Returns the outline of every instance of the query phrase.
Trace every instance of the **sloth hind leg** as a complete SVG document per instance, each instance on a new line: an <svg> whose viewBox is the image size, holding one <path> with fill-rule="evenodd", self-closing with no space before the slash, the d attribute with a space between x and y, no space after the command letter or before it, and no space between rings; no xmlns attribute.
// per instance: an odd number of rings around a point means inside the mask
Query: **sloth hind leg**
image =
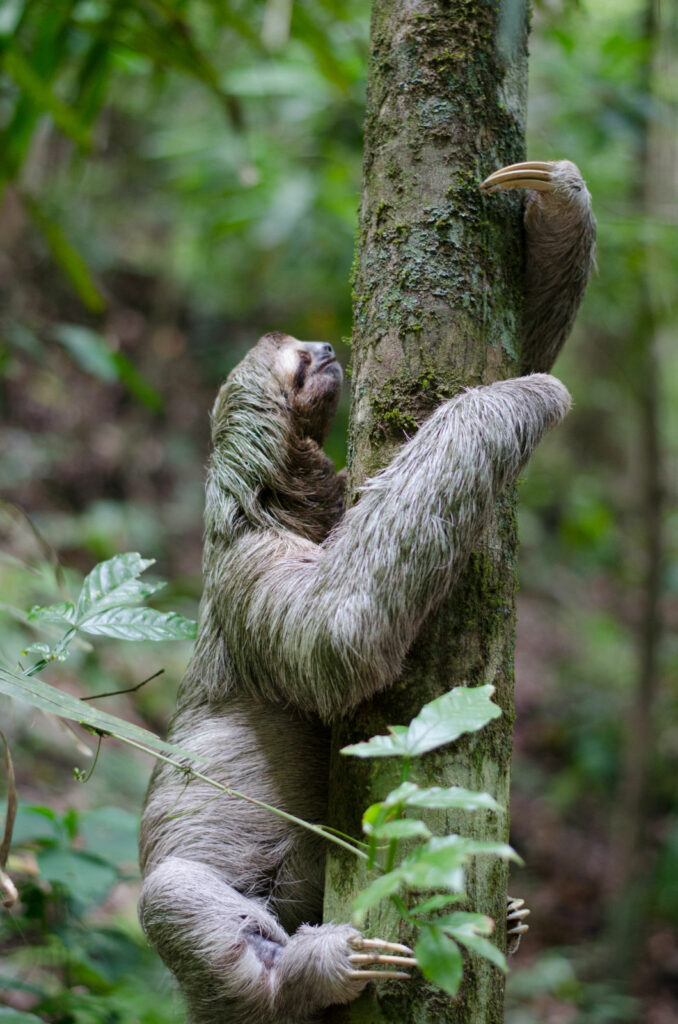
<svg viewBox="0 0 678 1024"><path fill-rule="evenodd" d="M191 1020L198 1024L220 1024L226 1018L234 1024L303 1024L320 1008L355 998L366 983L365 971L356 971L351 958L362 938L350 925L302 926L290 937L267 909L258 901L244 896L226 883L219 873L204 863L170 857L148 874L143 885L139 913L146 934L181 985L187 998Z"/></svg>

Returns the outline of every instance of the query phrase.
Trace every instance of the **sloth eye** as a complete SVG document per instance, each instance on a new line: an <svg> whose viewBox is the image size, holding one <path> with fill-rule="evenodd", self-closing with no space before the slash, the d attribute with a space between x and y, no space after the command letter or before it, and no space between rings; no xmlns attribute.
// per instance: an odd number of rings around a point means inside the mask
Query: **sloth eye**
<svg viewBox="0 0 678 1024"><path fill-rule="evenodd" d="M304 384L308 368L311 362L311 358L309 354L303 351L299 353L299 364L296 371L293 382L293 387L297 390L302 388Z"/></svg>

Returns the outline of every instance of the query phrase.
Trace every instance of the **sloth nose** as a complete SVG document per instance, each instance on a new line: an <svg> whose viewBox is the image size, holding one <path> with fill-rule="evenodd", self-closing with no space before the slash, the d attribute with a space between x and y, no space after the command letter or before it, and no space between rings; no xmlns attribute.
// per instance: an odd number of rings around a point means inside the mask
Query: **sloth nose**
<svg viewBox="0 0 678 1024"><path fill-rule="evenodd" d="M318 360L327 360L335 358L335 353L332 345L326 342L303 342L301 348Z"/></svg>

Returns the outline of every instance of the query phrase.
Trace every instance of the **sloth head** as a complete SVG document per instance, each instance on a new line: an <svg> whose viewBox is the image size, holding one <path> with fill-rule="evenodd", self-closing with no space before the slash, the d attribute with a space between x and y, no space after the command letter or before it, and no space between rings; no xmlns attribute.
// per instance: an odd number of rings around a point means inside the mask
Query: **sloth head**
<svg viewBox="0 0 678 1024"><path fill-rule="evenodd" d="M341 390L342 372L330 343L306 342L280 332L264 334L223 383L212 413L213 451L208 482L208 522L235 523L240 509L250 523L267 522L273 517L283 521L288 510L300 520L307 520L312 533L314 517L327 518L339 492L333 465L320 449L333 420ZM323 489L332 490L331 499ZM305 530L294 521L300 533Z"/></svg>
<svg viewBox="0 0 678 1024"><path fill-rule="evenodd" d="M256 347L266 359L270 360L270 369L279 386L290 413L296 432L302 437L308 437L320 444L324 441L333 419L339 398L343 376L332 345L326 342L300 341L293 337L279 332L264 335Z"/></svg>

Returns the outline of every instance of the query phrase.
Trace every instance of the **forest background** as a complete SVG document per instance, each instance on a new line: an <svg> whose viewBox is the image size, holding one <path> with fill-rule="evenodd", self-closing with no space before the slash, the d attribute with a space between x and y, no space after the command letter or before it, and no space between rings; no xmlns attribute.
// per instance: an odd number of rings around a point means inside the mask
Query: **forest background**
<svg viewBox="0 0 678 1024"><path fill-rule="evenodd" d="M200 591L202 487L208 448L208 414L218 383L262 332L278 328L305 339L329 339L350 364L350 273L360 188L369 6L365 0L241 0L229 4L207 0L6 0L0 8L0 407L2 416L0 658L11 669L29 643L45 638L24 615L32 605L57 601L54 551L72 593L94 563L123 551L140 551L170 583L153 603L195 618ZM598 271L557 371L576 399L567 424L546 440L520 486L521 584L519 603L512 842L527 862L512 883L532 908L531 928L509 976L507 1020L513 1024L678 1023L678 591L676 486L678 384L676 280L678 276L678 82L676 5L629 0L553 0L536 4L531 41L528 155L534 159L570 158L579 165L592 191L599 224ZM0 723L14 755L20 801L13 865L23 880L21 908L0 918L0 1022L15 1024L40 1018L58 1024L178 1024L183 1014L168 975L144 943L136 919L136 828L150 761L109 742L85 787L71 772L92 763L56 721L0 696ZM132 687L161 668L166 672L133 695L99 701L98 707L163 732L191 644L128 644L99 638L50 672L48 680L79 696ZM327 449L343 465L348 394ZM37 534L9 502L29 513Z"/></svg>

